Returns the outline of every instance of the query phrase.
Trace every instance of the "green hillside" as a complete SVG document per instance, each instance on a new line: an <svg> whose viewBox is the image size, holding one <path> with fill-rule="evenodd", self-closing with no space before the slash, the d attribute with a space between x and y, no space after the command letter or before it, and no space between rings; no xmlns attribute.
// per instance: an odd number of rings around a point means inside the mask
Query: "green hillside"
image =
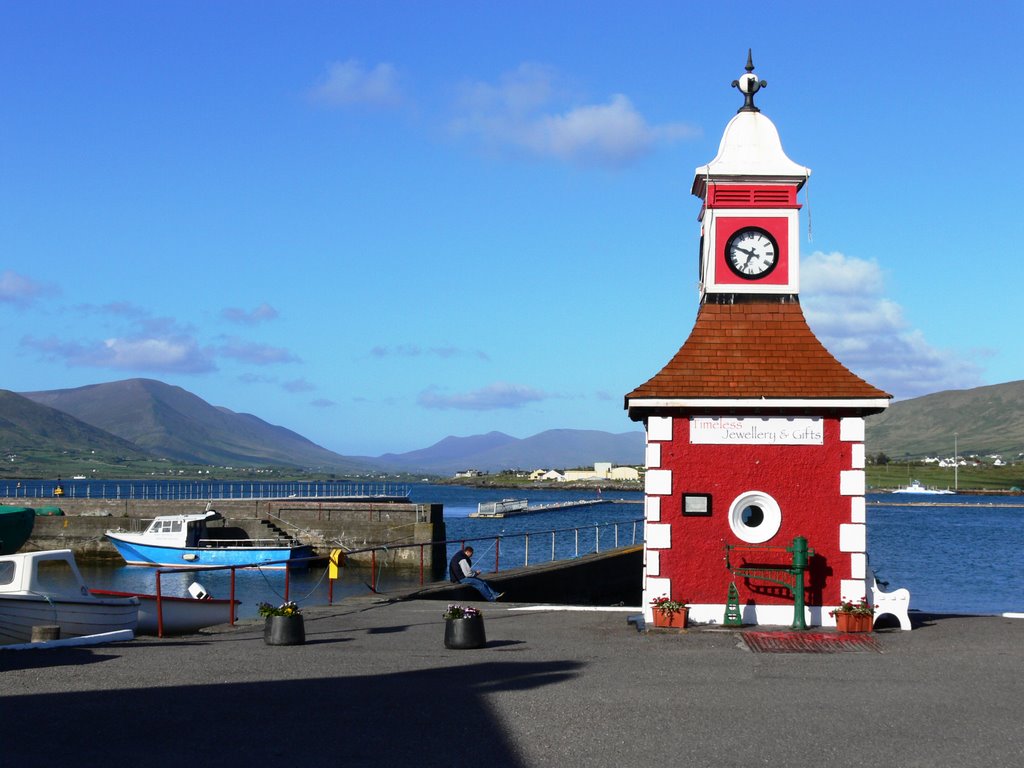
<svg viewBox="0 0 1024 768"><path fill-rule="evenodd" d="M1024 460L1024 380L966 390L946 391L894 403L884 412L867 419L866 445L869 455L883 453L895 461L932 456L952 457L955 438L960 456L981 456L1000 455L1005 462Z"/></svg>
<svg viewBox="0 0 1024 768"><path fill-rule="evenodd" d="M285 428L269 424L252 415L235 413L225 408L216 407L180 387L149 379L131 379L70 389L23 393L31 400L65 412L87 423L125 439L153 454L179 462L222 465L271 465L293 467L318 467L333 471L358 471L366 468L362 464L328 450Z"/></svg>
<svg viewBox="0 0 1024 768"><path fill-rule="evenodd" d="M54 475L60 472L88 474L93 470L108 472L129 462L155 462L155 457L128 441L85 423L65 413L37 403L10 391L0 389L0 446L3 450L0 476Z"/></svg>

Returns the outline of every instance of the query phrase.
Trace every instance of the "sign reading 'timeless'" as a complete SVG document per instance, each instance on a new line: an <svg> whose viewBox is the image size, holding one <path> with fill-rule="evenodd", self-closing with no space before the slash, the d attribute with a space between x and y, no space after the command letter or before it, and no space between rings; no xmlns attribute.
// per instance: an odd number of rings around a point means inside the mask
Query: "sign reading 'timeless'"
<svg viewBox="0 0 1024 768"><path fill-rule="evenodd" d="M690 444L799 445L823 445L823 425L820 417L785 418L774 417L691 417L690 422Z"/></svg>

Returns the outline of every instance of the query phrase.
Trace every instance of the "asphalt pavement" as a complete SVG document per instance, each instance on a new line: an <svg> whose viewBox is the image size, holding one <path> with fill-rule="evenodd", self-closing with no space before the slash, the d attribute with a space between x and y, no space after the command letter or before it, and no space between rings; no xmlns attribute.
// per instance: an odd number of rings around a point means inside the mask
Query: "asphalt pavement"
<svg viewBox="0 0 1024 768"><path fill-rule="evenodd" d="M691 766L874 765L897 766L1015 766L1024 764L1024 733L1019 706L1024 699L1024 619L912 614L915 630L884 629L874 633L875 649L834 653L752 653L739 630L639 631L627 621L630 610L545 610L530 605L473 603L484 610L487 646L474 650L445 649L442 601L369 599L306 610L306 645L290 647L265 645L260 620L180 638L141 638L125 643L90 648L0 651L0 758L5 766L183 765L432 766Z"/></svg>

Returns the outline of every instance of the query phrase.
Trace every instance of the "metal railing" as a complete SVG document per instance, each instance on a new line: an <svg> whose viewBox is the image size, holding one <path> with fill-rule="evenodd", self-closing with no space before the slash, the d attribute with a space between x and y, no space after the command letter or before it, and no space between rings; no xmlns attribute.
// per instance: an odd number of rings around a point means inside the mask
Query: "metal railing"
<svg viewBox="0 0 1024 768"><path fill-rule="evenodd" d="M369 555L370 581L365 585L375 593L379 589L382 563L390 553L407 549L418 549L419 587L427 583L426 550L444 548L445 562L440 564L446 573L448 550L453 546L461 548L472 542L481 552L476 564L481 564L493 546L494 552L494 572L561 560L570 560L581 556L635 544L642 539L642 518L630 520L559 529L396 545L378 545L344 551L345 567L353 567L352 556ZM304 558L292 558L262 562L249 565L235 565L159 568L155 570L158 636L163 637L162 588L162 575L195 572L230 571L229 603L231 607L230 624L235 624L236 577L237 571L270 568L284 570L283 601L290 601L291 570L317 565L327 566L331 558L327 554ZM333 605L335 580L328 578L328 605ZM543 554L538 554L537 540L544 540ZM546 545L550 537L550 550ZM531 552L531 539L535 545Z"/></svg>
<svg viewBox="0 0 1024 768"><path fill-rule="evenodd" d="M370 588L376 592L379 574L378 553L388 554L414 548L419 548L419 585L425 584L426 558L426 547L445 548L444 570L446 571L451 545L463 548L472 542L478 551L475 556L477 566L482 564L494 547L494 572L531 565L531 540L535 541L532 564L546 563L577 558L582 555L602 552L602 532L605 550L635 544L642 539L642 517L637 519L549 530L447 540L443 541L390 545L380 545L344 551L347 558L369 552L371 572ZM541 555L536 553L536 540L543 540L545 545ZM623 528L629 532L625 537L621 533ZM546 546L550 536L550 551ZM589 534L593 529L593 539Z"/></svg>
<svg viewBox="0 0 1024 768"><path fill-rule="evenodd" d="M60 498L84 499L202 501L221 499L338 498L374 499L385 498L408 498L411 488L406 484L335 481L284 482L278 483L256 482L182 481L109 481L68 479L53 481L34 480L0 481L0 498L53 498L56 505Z"/></svg>

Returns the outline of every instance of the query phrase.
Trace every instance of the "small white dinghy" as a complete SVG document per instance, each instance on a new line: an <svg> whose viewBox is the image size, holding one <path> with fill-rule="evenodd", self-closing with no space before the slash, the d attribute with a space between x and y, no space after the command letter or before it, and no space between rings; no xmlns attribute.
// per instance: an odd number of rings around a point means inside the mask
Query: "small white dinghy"
<svg viewBox="0 0 1024 768"><path fill-rule="evenodd" d="M0 556L0 645L30 641L34 626L59 626L61 638L87 636L123 630L134 631L137 625L139 601L137 597L101 597L92 595L84 582L70 549L18 553Z"/></svg>
<svg viewBox="0 0 1024 768"><path fill-rule="evenodd" d="M211 598L203 587L196 582L189 587L190 597L171 596L134 592L123 592L93 589L92 594L105 597L137 597L139 601L137 634L160 636L190 634L207 627L234 622L236 616L236 609L241 601L235 600Z"/></svg>

